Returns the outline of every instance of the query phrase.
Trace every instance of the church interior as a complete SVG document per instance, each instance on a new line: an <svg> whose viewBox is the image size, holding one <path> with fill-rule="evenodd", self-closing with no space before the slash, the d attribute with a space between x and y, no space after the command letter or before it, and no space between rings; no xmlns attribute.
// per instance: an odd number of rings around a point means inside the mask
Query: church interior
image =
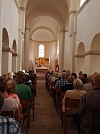
<svg viewBox="0 0 100 134"><path fill-rule="evenodd" d="M16 72L20 70L28 70L33 69L36 73L36 69L40 68L44 69L48 68L51 70L55 70L59 64L59 70L62 71L63 69L78 73L81 70L86 73L89 74L100 71L100 66L99 62L100 56L100 28L99 26L100 22L99 11L100 13L99 6L99 0L93 1L95 0L60 0L50 1L44 0L41 2L40 0L34 1L36 0L0 0L0 16L1 20L0 25L0 56L0 74L2 75L6 73L11 71Z"/></svg>
<svg viewBox="0 0 100 134"><path fill-rule="evenodd" d="M39 110L41 112L42 118L46 113L40 109L44 105L46 111L47 105L49 104L49 110L51 109L51 105L52 101L49 101L48 97L51 97L46 94L48 90L48 87L45 87L45 83L44 74L48 71L61 72L64 70L77 74L81 71L88 75L92 74L96 72L100 73L100 63L99 65L100 57L100 0L0 0L0 60L0 74L1 76L10 72L16 73L19 71L29 72L29 70L34 70L35 75L36 74L40 76L37 79L37 94L35 110L36 110L35 119L35 123L31 122L31 129L29 130L29 134L33 134L33 130L32 126L35 126L34 134L46 133L45 134L56 134L54 133L62 134L63 132L62 128L58 130L60 128L61 122L56 110L55 111L55 107L52 106L55 112L51 111L46 115L47 121L46 119L39 118ZM52 133L46 125L46 121L51 126L52 122L51 117L52 119L53 115L56 115L54 120L55 125L57 125L56 130ZM69 126L68 134L77 134L75 125ZM39 131L41 128L41 123L43 128L47 127L47 130ZM41 88L43 88L43 92L40 91ZM56 118L58 121L58 125L56 121L55 123ZM27 133L23 131L22 134ZM46 103L42 105L41 104L45 102ZM37 122L38 118L40 122ZM46 102L46 98L48 101ZM51 120L49 122L47 120Z"/></svg>

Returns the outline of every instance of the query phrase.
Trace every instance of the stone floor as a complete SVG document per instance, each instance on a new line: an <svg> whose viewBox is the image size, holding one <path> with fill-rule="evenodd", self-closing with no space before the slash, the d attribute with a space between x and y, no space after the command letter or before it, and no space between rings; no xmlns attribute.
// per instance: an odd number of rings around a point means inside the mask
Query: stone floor
<svg viewBox="0 0 100 134"><path fill-rule="evenodd" d="M53 101L45 87L45 81L43 77L39 77L37 81L37 93L35 103L35 119L33 123L32 121L32 117L31 120L31 125L29 130L29 134L64 134L64 130L61 126L61 121L59 116L54 106L53 105ZM72 123L72 119L69 119L67 122L67 134L77 134L77 130L76 129L75 124ZM25 134L25 123L22 130L22 134ZM32 110L31 112L31 118L32 116Z"/></svg>

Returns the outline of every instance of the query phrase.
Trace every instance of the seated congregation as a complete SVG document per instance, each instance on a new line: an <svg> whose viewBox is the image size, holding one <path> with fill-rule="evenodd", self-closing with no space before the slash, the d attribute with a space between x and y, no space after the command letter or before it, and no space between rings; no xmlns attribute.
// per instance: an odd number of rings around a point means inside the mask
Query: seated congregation
<svg viewBox="0 0 100 134"><path fill-rule="evenodd" d="M67 123L67 117L71 116L72 119L76 126L78 133L79 134L92 134L92 133L96 134L100 134L100 73L95 73L90 75L84 74L83 73L81 70L78 75L75 73L70 73L70 71L63 70L62 72L58 73L59 72L48 71L45 75L45 83L47 90L52 98L53 98L54 104L55 108L56 106L56 111L58 111L58 115L60 115L61 123L62 128L64 122L64 134L66 134L67 130L66 121ZM96 112L96 116L95 118L95 114ZM93 122L92 120L93 117Z"/></svg>
<svg viewBox="0 0 100 134"><path fill-rule="evenodd" d="M1 134L3 133L7 134L11 133L16 134L20 134L22 129L23 123L26 122L26 134L28 134L28 130L30 126L30 112L31 108L33 111L33 122L34 120L34 104L36 93L36 82L37 78L36 74L34 74L32 70L31 70L29 74L27 72L27 74L21 71L18 71L13 77L13 73L11 72L8 73L8 74L1 76L0 77L0 113L1 111L0 120L0 132Z"/></svg>
<svg viewBox="0 0 100 134"><path fill-rule="evenodd" d="M94 133L96 134L100 134L100 104L99 106L100 100L100 73L95 73L90 75L84 74L81 70L78 75L75 73L70 73L70 71L63 70L62 72L58 72L48 71L45 75L45 83L47 90L52 98L57 111L60 116L61 124L62 127L64 127L64 134L66 134L67 130L67 117L71 117L72 121L76 124L76 129L77 127L78 134L90 134ZM0 119L0 133L4 131L6 133L16 133L20 134L22 130L23 123L25 122L26 124L26 134L28 134L28 130L30 127L30 111L32 108L33 116L33 122L34 120L34 104L36 93L36 85L37 77L31 69L29 73L25 73L21 71L18 71L14 76L14 78L11 72L6 75L0 76L0 114L1 112ZM7 113L11 113L9 118ZM96 112L96 118L93 117ZM95 121L94 120L92 124L92 118L97 121ZM92 127L93 124L93 129Z"/></svg>

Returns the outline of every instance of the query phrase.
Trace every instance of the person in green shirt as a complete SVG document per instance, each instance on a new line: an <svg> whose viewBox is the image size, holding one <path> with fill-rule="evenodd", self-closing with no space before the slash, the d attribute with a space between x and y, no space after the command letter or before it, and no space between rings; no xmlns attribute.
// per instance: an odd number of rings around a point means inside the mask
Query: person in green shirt
<svg viewBox="0 0 100 134"><path fill-rule="evenodd" d="M24 72L20 71L18 71L16 75L16 79L15 77L16 81L16 92L20 100L21 99L25 99L29 98L30 102L30 106L31 105L32 97L31 88L28 86L24 84L25 78L26 76ZM26 110L22 109L22 113L26 112L24 111Z"/></svg>

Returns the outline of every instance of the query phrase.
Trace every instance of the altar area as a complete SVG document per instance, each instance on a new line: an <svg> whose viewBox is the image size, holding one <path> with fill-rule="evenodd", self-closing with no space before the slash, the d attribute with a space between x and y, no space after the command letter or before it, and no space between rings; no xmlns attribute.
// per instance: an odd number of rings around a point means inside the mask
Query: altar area
<svg viewBox="0 0 100 134"><path fill-rule="evenodd" d="M36 73L46 73L49 69L50 62L50 58L39 57L35 57L35 65Z"/></svg>
<svg viewBox="0 0 100 134"><path fill-rule="evenodd" d="M36 73L46 73L49 69L50 68L42 67L36 67Z"/></svg>

